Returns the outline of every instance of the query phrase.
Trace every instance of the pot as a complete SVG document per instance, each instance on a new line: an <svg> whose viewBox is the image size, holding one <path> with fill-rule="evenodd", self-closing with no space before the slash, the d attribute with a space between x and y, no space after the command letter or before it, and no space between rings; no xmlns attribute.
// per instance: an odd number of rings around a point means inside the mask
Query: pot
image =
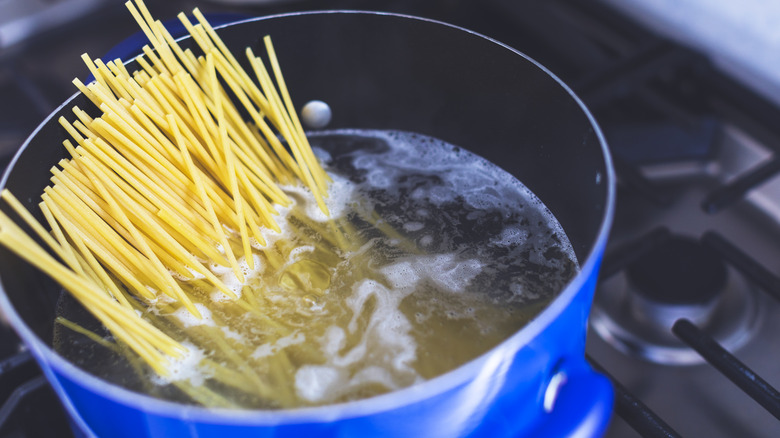
<svg viewBox="0 0 780 438"><path fill-rule="evenodd" d="M76 429L88 437L160 437L409 436L439 437L598 436L604 431L611 412L612 392L607 379L591 370L584 358L587 317L613 212L614 176L604 138L589 112L568 87L538 63L501 43L461 28L429 20L391 14L335 11L272 16L233 23L217 30L235 54L250 46L257 52L264 34L272 36L297 106L314 99L326 101L334 114L329 128L389 129L416 132L468 149L516 176L547 205L566 231L582 268L546 309L522 329L485 354L437 378L378 397L334 405L278 411L235 411L203 408L154 399L96 378L62 358L52 348L53 323L60 287L4 249L0 251L0 307L41 366L72 417ZM65 135L56 121L76 104L83 108L91 105L78 93L41 124L17 153L0 184L10 189L33 212L49 176L49 168L66 155L60 143Z"/></svg>

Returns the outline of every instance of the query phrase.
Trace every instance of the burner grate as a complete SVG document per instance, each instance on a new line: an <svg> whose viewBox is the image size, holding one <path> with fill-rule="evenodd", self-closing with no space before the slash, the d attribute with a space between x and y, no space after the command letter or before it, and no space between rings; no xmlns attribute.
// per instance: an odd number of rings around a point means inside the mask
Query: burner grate
<svg viewBox="0 0 780 438"><path fill-rule="evenodd" d="M54 393L29 352L23 351L11 356L0 362L0 399L2 403L0 407L0 438L49 437L55 436L65 438L72 437L65 412Z"/></svg>
<svg viewBox="0 0 780 438"><path fill-rule="evenodd" d="M712 365L758 403L774 416L780 420L780 393L751 369L730 353L717 342L687 319L680 319L673 325L673 332L694 349Z"/></svg>
<svg viewBox="0 0 780 438"><path fill-rule="evenodd" d="M681 438L681 435L670 426L659 416L634 395L592 358L587 356L588 361L595 369L609 378L612 382L615 392L615 412L635 430L641 432L642 436L646 438Z"/></svg>
<svg viewBox="0 0 780 438"><path fill-rule="evenodd" d="M719 372L731 381L776 418L780 420L780 393L756 372L737 358L704 330L686 318L680 318L674 322L671 332L696 352ZM681 436L635 396L592 357L587 357L594 367L609 377L614 383L616 394L616 413L643 437L674 437ZM760 289L780 301L780 278L770 272L754 259L716 232L707 232L700 238L702 245L713 249L720 256L761 288ZM647 254L670 240L673 236L667 228L659 227L632 241L612 250L605 256L603 266L600 273L600 282L604 281L626 269Z"/></svg>

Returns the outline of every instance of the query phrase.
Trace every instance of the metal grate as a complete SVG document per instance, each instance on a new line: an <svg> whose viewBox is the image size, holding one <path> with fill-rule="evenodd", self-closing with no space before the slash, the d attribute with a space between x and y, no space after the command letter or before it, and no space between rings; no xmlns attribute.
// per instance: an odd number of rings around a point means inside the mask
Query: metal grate
<svg viewBox="0 0 780 438"><path fill-rule="evenodd" d="M70 430L67 426L68 422L64 410L31 355L25 350L8 357L0 363L0 399L2 403L0 407L0 438L23 437L61 437L65 438L72 436ZM7 332L4 340L13 335Z"/></svg>
<svg viewBox="0 0 780 438"><path fill-rule="evenodd" d="M641 166L667 162L695 160L705 161L715 154L716 142L726 124L736 127L772 150L772 156L753 168L709 190L700 201L701 208L709 214L715 214L739 203L752 191L780 173L780 158L775 154L780 147L779 108L718 71L701 55L644 31L640 26L626 26L627 21L599 8L589 8L577 1L557 1L556 11L568 10L567 17L580 17L570 29L571 38L590 41L592 47L601 47L599 67L583 65L570 82L589 107L594 111L616 156L615 164L621 187L633 197L649 200L648 210L664 211L678 194L646 177ZM673 325L672 332L722 374L777 418L780 396L772 386L704 331L687 319L680 319ZM612 378L616 392L616 413L642 437L675 437L680 435L617 380L594 357L588 357L593 366ZM780 300L780 278L770 272L752 257L717 233L703 232L698 241L736 269L766 294ZM673 234L668 228L660 226L612 249L605 256L599 281L604 281L621 272L645 254L667 241ZM653 154L651 149L678 149L677 155ZM600 25L612 31L596 30Z"/></svg>
<svg viewBox="0 0 780 438"><path fill-rule="evenodd" d="M703 356L707 361L774 416L780 420L780 393L743 363L690 321L686 319L680 319L673 325L673 332L681 339Z"/></svg>
<svg viewBox="0 0 780 438"><path fill-rule="evenodd" d="M615 378L611 375L591 357L586 357L592 366L611 380L615 391L615 412L630 425L635 430L641 432L642 436L646 438L681 438L681 435L670 426L660 417L637 398Z"/></svg>
<svg viewBox="0 0 780 438"><path fill-rule="evenodd" d="M684 318L676 321L673 326L672 332L698 353L709 363L776 418L780 419L780 393L760 376L692 322ZM587 357L594 367L612 379L616 393L616 413L635 429L642 437L676 437L681 436L644 404L591 357ZM715 232L706 232L701 239L702 243L718 252L724 260L731 264L775 299L780 299L780 278L770 272L747 254ZM660 227L608 253L605 257L600 277L602 281L623 270L645 254L667 241L671 235L667 228Z"/></svg>

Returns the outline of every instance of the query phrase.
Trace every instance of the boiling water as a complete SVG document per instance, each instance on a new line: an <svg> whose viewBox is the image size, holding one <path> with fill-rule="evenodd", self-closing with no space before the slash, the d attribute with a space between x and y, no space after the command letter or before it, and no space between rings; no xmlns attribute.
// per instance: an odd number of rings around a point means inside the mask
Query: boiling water
<svg viewBox="0 0 780 438"><path fill-rule="evenodd" d="M320 212L305 189L287 188L296 206L281 211L282 234L267 232L267 246L256 250L254 271L247 270L247 282L239 285L228 269L213 267L258 312L250 314L211 290L194 290L205 318L198 320L184 310L150 306L145 317L163 327L190 348L191 354L176 366L173 378L160 379L118 348L106 348L58 325L55 331L55 347L68 359L104 378L129 388L180 401L233 407L270 408L325 404L372 396L418 383L450 370L482 354L521 328L555 296L577 271L576 259L566 236L551 213L526 187L497 167L468 152L434 139L410 133L378 131L339 131L315 135L309 139L335 181L331 184L328 219ZM73 300L63 294L61 314L98 333L105 334Z"/></svg>

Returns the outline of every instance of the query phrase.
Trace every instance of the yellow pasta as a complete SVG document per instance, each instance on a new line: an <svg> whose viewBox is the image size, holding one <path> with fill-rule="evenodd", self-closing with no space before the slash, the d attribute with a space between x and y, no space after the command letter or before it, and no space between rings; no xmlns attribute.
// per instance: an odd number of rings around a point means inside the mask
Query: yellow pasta
<svg viewBox="0 0 780 438"><path fill-rule="evenodd" d="M44 189L39 206L48 230L6 190L0 197L48 248L42 248L5 213L0 212L0 242L58 282L108 329L117 342L108 341L68 320L57 321L115 352L131 351L159 375L168 375L171 363L191 353L183 341L196 340L217 353L221 360L202 359L219 383L253 397L276 397L283 404L295 397L287 387L278 385L293 369L285 352L275 353L260 372L251 360L252 350L230 337L228 318L251 318L262 335L274 339L292 335L290 327L265 314L270 301L258 289L241 288L247 273L266 265L278 270L287 265L293 243L266 239L268 232L281 232L277 208L293 205L283 186L301 184L308 188L324 214L328 211L325 201L330 180L312 152L295 111L269 37L264 40L270 72L250 49L245 54L251 68L246 72L197 8L195 25L182 15L178 16L197 46L190 49L178 44L159 21L155 21L141 0L125 4L149 40L137 62L138 71L129 71L120 59L107 61L81 56L94 81L86 84L74 78L73 85L93 103L98 113L74 107L72 116L57 120L69 137L62 142L69 155L52 168L50 185ZM316 248L322 259L332 258L334 251L351 251L341 228L333 224L322 226L300 222L291 227L332 234L319 238L324 248ZM210 390L174 383L193 399L231 407L233 402ZM195 322L190 326L173 316L183 311ZM305 289L307 280L293 276L291 280ZM209 305L220 306L220 318L211 312ZM239 285L226 281L229 272Z"/></svg>

